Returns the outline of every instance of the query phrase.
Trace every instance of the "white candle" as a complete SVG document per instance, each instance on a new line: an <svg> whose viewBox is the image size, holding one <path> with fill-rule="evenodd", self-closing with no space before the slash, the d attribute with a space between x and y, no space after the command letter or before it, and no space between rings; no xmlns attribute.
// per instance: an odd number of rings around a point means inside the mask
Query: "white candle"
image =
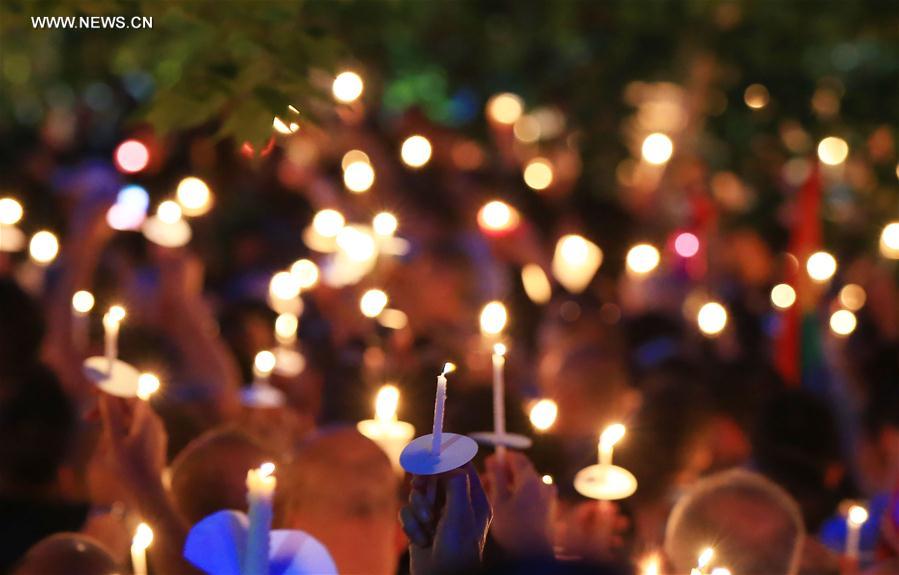
<svg viewBox="0 0 899 575"><path fill-rule="evenodd" d="M493 373L493 412L494 432L498 438L502 437L506 434L506 429L504 405L504 373L506 346L500 343L494 345L492 357ZM500 461L504 461L506 449L505 445L497 445L496 450L497 456Z"/></svg>
<svg viewBox="0 0 899 575"><path fill-rule="evenodd" d="M247 545L244 557L242 575L269 575L269 569L270 533L273 513L273 500L276 480L273 474L276 467L271 463L264 463L257 469L250 469L247 474L246 484L248 490L247 497L249 508L249 524L247 534Z"/></svg>
<svg viewBox="0 0 899 575"><path fill-rule="evenodd" d="M847 533L845 549L845 553L846 557L854 560L858 559L859 555L861 528L868 518L868 512L864 507L857 505L853 505L848 510L846 523L847 525Z"/></svg>
<svg viewBox="0 0 899 575"><path fill-rule="evenodd" d="M438 456L441 447L447 386L446 374L455 370L455 365L449 362L445 364L443 371L437 378L437 389L435 405L431 453Z"/></svg>
<svg viewBox="0 0 899 575"><path fill-rule="evenodd" d="M126 315L125 308L114 304L103 317L103 323L105 335L105 355L107 362L107 376L111 375L114 362L117 358L118 348L118 337L120 324Z"/></svg>
<svg viewBox="0 0 899 575"><path fill-rule="evenodd" d="M140 523L137 528L133 537L131 548L132 571L133 575L147 575L148 571L147 566L146 550L153 541L153 530L145 523Z"/></svg>

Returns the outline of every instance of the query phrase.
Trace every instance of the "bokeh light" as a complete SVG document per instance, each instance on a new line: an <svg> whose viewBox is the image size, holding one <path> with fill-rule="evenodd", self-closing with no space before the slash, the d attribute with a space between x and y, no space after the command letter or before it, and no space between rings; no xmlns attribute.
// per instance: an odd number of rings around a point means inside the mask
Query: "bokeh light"
<svg viewBox="0 0 899 575"><path fill-rule="evenodd" d="M182 210L179 204L171 200L164 200L157 208L157 217L162 221L166 223L171 224L178 222L182 216Z"/></svg>
<svg viewBox="0 0 899 575"><path fill-rule="evenodd" d="M432 147L430 141L422 135L413 135L402 142L401 151L401 159L406 165L414 168L418 168L422 167L428 163L432 154Z"/></svg>
<svg viewBox="0 0 899 575"><path fill-rule="evenodd" d="M856 329L857 321L855 314L851 311L846 309L841 309L834 312L830 318L830 327L834 334L841 336L848 336Z"/></svg>
<svg viewBox="0 0 899 575"><path fill-rule="evenodd" d="M899 222L891 222L883 228L880 238L880 251L883 256L889 259L899 259Z"/></svg>
<svg viewBox="0 0 899 575"><path fill-rule="evenodd" d="M353 149L344 154L341 160L341 169L346 170L349 165L355 162L371 163L368 155L364 152L357 149Z"/></svg>
<svg viewBox="0 0 899 575"><path fill-rule="evenodd" d="M654 133L647 136L644 140L641 147L641 153L644 160L649 163L655 165L662 165L669 161L673 154L673 142L667 135L660 133Z"/></svg>
<svg viewBox="0 0 899 575"><path fill-rule="evenodd" d="M769 93L766 87L760 84L752 84L745 89L744 96L744 101L749 108L758 110L763 108L769 103Z"/></svg>
<svg viewBox="0 0 899 575"><path fill-rule="evenodd" d="M512 125L520 118L524 110L524 105L523 101L518 95L510 93L501 93L493 96L487 103L487 115L494 121L501 124Z"/></svg>
<svg viewBox="0 0 899 575"><path fill-rule="evenodd" d="M159 378L153 373L144 372L139 375L138 379L137 394L138 398L146 401L160 389L161 384Z"/></svg>
<svg viewBox="0 0 899 575"><path fill-rule="evenodd" d="M176 199L181 206L184 214L188 216L199 216L205 214L210 210L212 203L212 195L209 187L203 180L197 177L190 176L183 179L179 182L176 191Z"/></svg>
<svg viewBox="0 0 899 575"><path fill-rule="evenodd" d="M519 214L515 209L505 202L498 200L493 200L482 206L478 213L477 217L479 226L483 231L488 232L500 233L508 231L517 226L519 219Z"/></svg>
<svg viewBox="0 0 899 575"><path fill-rule="evenodd" d="M284 301L293 299L299 296L300 292L300 286L296 279L290 272L285 271L281 271L274 274L270 280L269 291L272 298Z"/></svg>
<svg viewBox="0 0 899 575"><path fill-rule="evenodd" d="M382 289L369 289L361 296L359 305L361 311L367 318L376 318L384 310L388 303L388 296Z"/></svg>
<svg viewBox="0 0 899 575"><path fill-rule="evenodd" d="M289 272L298 286L303 290L309 289L313 287L317 284L319 277L319 268L313 261L303 258L293 263Z"/></svg>
<svg viewBox="0 0 899 575"><path fill-rule="evenodd" d="M34 234L30 241L29 247L29 251L31 259L40 264L47 264L53 261L59 253L59 242L56 236L51 232L43 230Z"/></svg>
<svg viewBox="0 0 899 575"><path fill-rule="evenodd" d="M345 186L352 192L357 193L363 193L369 190L373 184L375 179L375 173L373 168L369 163L362 161L354 161L348 165L344 171L343 177Z"/></svg>
<svg viewBox="0 0 899 575"><path fill-rule="evenodd" d="M797 297L794 288L785 283L780 283L773 287L770 294L770 300L775 307L781 309L789 309L795 302Z"/></svg>
<svg viewBox="0 0 899 575"><path fill-rule="evenodd" d="M536 304L541 305L549 302L552 296L552 287L548 277L541 267L536 264L527 264L522 268L521 277L523 286L527 296Z"/></svg>
<svg viewBox="0 0 899 575"><path fill-rule="evenodd" d="M73 310L82 315L89 313L93 308L95 304L95 298L91 292L84 290L79 290L74 293L72 299L72 306Z"/></svg>
<svg viewBox="0 0 899 575"><path fill-rule="evenodd" d="M313 229L320 235L327 238L335 238L343 228L345 224L345 218L341 213L333 209L323 209L315 214L312 223Z"/></svg>
<svg viewBox="0 0 899 575"><path fill-rule="evenodd" d="M835 258L830 254L824 251L820 251L811 255L806 262L806 267L808 275L816 282L824 282L830 279L835 273L837 269L837 263Z"/></svg>
<svg viewBox="0 0 899 575"><path fill-rule="evenodd" d="M486 335L494 336L500 334L504 329L508 320L508 314L505 306L502 302L496 301L491 301L482 308L479 319L481 332Z"/></svg>
<svg viewBox="0 0 899 575"><path fill-rule="evenodd" d="M839 291L839 300L842 306L851 311L857 311L863 307L866 301L867 297L865 290L859 284L847 284Z"/></svg>
<svg viewBox="0 0 899 575"><path fill-rule="evenodd" d="M398 228L398 220L393 214L385 211L376 214L372 221L373 230L378 236L387 237L393 236Z"/></svg>
<svg viewBox="0 0 899 575"><path fill-rule="evenodd" d="M379 421L395 421L397 413L400 396L399 390L395 385L387 384L381 387L376 394L375 407L375 419Z"/></svg>
<svg viewBox="0 0 899 575"><path fill-rule="evenodd" d="M558 415L558 407L555 401L548 399L540 399L531 406L529 413L529 420L534 429L540 432L544 432L550 429L554 424Z"/></svg>
<svg viewBox="0 0 899 575"><path fill-rule="evenodd" d="M22 219L24 212L22 205L15 199L7 197L0 199L0 225L13 225L17 223Z"/></svg>
<svg viewBox="0 0 899 575"><path fill-rule="evenodd" d="M350 259L356 262L366 262L373 259L377 253L377 247L373 237L369 234L354 226L345 226L338 234L336 240L338 246Z"/></svg>
<svg viewBox="0 0 899 575"><path fill-rule="evenodd" d="M364 88L363 78L353 71L344 71L337 75L332 84L332 92L335 99L340 102L345 103L350 103L356 100L362 95Z"/></svg>
<svg viewBox="0 0 899 575"><path fill-rule="evenodd" d="M141 171L147 167L150 158L149 151L146 145L139 141L133 139L122 142L116 149L114 153L114 157L115 163L119 170L125 173L136 173Z"/></svg>
<svg viewBox="0 0 899 575"><path fill-rule="evenodd" d="M275 332L278 342L284 344L294 342L299 324L298 316L292 313L286 312L278 315L275 322Z"/></svg>
<svg viewBox="0 0 899 575"><path fill-rule="evenodd" d="M514 124L513 129L513 133L516 139L523 143L533 143L539 141L541 134L541 128L539 120L535 117L531 115L522 115Z"/></svg>
<svg viewBox="0 0 899 575"><path fill-rule="evenodd" d="M526 184L531 188L538 191L544 190L552 184L554 177L554 171L551 163L547 158L538 157L530 160L526 165L523 172L523 177Z"/></svg>
<svg viewBox="0 0 899 575"><path fill-rule="evenodd" d="M567 290L572 293L580 293L588 286L602 263L603 257L602 251L596 244L577 234L568 234L561 237L557 242L552 261L552 274L562 285Z"/></svg>
<svg viewBox="0 0 899 575"><path fill-rule="evenodd" d="M688 258L695 256L699 252L700 244L699 238L695 234L688 232L682 232L676 236L674 243L675 252L681 257Z"/></svg>
<svg viewBox="0 0 899 575"><path fill-rule="evenodd" d="M660 254L657 248L649 244L644 243L633 246L627 253L626 258L626 264L629 271L639 275L646 274L654 270L660 264Z"/></svg>
<svg viewBox="0 0 899 575"><path fill-rule="evenodd" d="M697 314L697 325L702 333L709 336L715 336L721 333L727 325L728 317L726 309L719 302L706 302L699 310Z"/></svg>
<svg viewBox="0 0 899 575"><path fill-rule="evenodd" d="M276 356L270 351L264 350L257 353L254 358L254 368L255 372L261 375L267 375L271 373L275 367L277 362Z"/></svg>
<svg viewBox="0 0 899 575"><path fill-rule="evenodd" d="M843 163L848 156L849 148L846 141L838 137L830 136L821 140L817 149L818 156L821 162L828 165L835 166Z"/></svg>

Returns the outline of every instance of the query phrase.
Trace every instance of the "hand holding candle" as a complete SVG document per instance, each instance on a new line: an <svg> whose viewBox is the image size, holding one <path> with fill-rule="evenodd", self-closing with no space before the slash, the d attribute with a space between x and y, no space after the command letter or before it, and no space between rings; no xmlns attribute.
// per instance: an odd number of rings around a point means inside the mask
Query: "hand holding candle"
<svg viewBox="0 0 899 575"><path fill-rule="evenodd" d="M466 436L444 432L444 413L447 394L447 374L455 370L455 365L447 362L438 378L434 412L433 430L431 434L418 437L405 446L400 456L400 465L408 472L418 475L433 475L459 468L469 462L477 454L477 443Z"/></svg>
<svg viewBox="0 0 899 575"><path fill-rule="evenodd" d="M139 384L139 372L132 366L118 359L118 338L121 321L126 317L126 311L122 306L112 305L103 317L104 335L104 355L87 358L83 365L85 375L96 384L104 392L121 397L129 398L137 395Z"/></svg>

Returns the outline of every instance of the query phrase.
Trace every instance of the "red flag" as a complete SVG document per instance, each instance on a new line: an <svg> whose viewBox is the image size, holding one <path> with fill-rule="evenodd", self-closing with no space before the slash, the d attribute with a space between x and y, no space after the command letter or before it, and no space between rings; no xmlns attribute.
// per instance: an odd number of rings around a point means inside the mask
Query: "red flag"
<svg viewBox="0 0 899 575"><path fill-rule="evenodd" d="M803 273L804 263L810 255L816 251L821 243L821 235L820 208L822 197L821 177L817 161L813 160L811 173L799 191L795 200L792 228L788 252L795 257L799 265L788 267L784 281L795 289L796 301L792 307L783 314L781 329L775 343L775 364L778 371L788 385L797 386L801 384L802 368L802 317L815 309L816 292L807 275Z"/></svg>

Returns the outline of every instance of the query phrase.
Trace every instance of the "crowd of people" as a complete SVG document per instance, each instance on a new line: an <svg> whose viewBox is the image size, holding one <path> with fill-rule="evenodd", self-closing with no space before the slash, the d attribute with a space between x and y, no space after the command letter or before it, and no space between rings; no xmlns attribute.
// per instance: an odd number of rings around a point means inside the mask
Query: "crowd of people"
<svg viewBox="0 0 899 575"><path fill-rule="evenodd" d="M187 247L160 247L136 233L112 230L105 217L124 181L106 160L38 174L50 152L38 151L24 169L65 231L57 261L40 268L23 256L0 251L0 571L21 575L129 573L131 537L140 521L153 527L149 573L163 575L197 572L182 553L190 527L219 510L247 510L246 471L272 461L278 478L274 527L303 530L325 545L341 574L542 573L806 575L899 573L899 363L895 281L875 255L856 257L811 300L819 354L801 354L801 385L785 380L774 359L785 314L769 305L769 288L780 281L779 248L748 227L716 230L700 237L709 270L699 273L664 246L661 265L650 274L630 274L610 256L588 287L575 294L554 281L549 301L537 302L518 278L521 267L536 263L551 277L552 244L562 232L581 231L603 245L604 234L632 216L606 202L579 206L567 196L579 176L570 164L572 138L560 137L555 180L546 201L521 185L511 125L491 125L495 148L489 151L410 115L396 124L395 134L428 132L434 153L427 170L407 171L361 109L347 106L333 131L303 127L267 156L248 146L250 161L198 136L187 152L174 139L155 143L191 158L145 176L148 187L170 188L173 171L183 168L210 175L217 202L214 212L191 221L195 238ZM446 360L459 365L449 384L445 429L459 434L492 429L491 364L477 316L490 300L504 300L509 312L506 406L509 430L533 438L533 447L499 456L484 445L473 462L433 479L402 474L380 446L357 431L355 423L371 416L375 390L389 381L401 390L399 416L423 434L431 429L435 378ZM329 283L326 259L301 243L302 232L315 212L335 208L357 222L384 208L395 212L407 253L379 256L373 269L355 282ZM301 257L320 261L320 281L302 291L296 347L305 363L301 370L271 373L269 382L287 398L283 406L246 405L241 394L253 379L256 353L284 346L273 333L278 313L267 304L271 274ZM102 311L116 303L128 310L120 332L119 357L163 381L150 399L125 399L102 392L81 368L86 357L103 354ZM584 498L572 488L577 471L595 462L599 431L620 421L628 431L615 450L616 463L633 472L639 486L632 496L608 505ZM853 335L840 338L826 330L828 302L850 279L868 293ZM527 205L510 234L489 234L478 228L476 212L486 199L507 188L506 199ZM703 334L694 323L689 291L698 283L719 294L730 315L721 333ZM363 149L377 172L376 186L366 194L347 194L335 176L345 151ZM359 312L359 297L372 286L383 289L404 320L386 325ZM851 504L867 509L856 550L851 549L846 513ZM85 318L72 313L72 297L81 289L96 295L95 309ZM551 400L558 414L544 423L528 421L537 400ZM670 185L689 185L696 166L688 163Z"/></svg>

